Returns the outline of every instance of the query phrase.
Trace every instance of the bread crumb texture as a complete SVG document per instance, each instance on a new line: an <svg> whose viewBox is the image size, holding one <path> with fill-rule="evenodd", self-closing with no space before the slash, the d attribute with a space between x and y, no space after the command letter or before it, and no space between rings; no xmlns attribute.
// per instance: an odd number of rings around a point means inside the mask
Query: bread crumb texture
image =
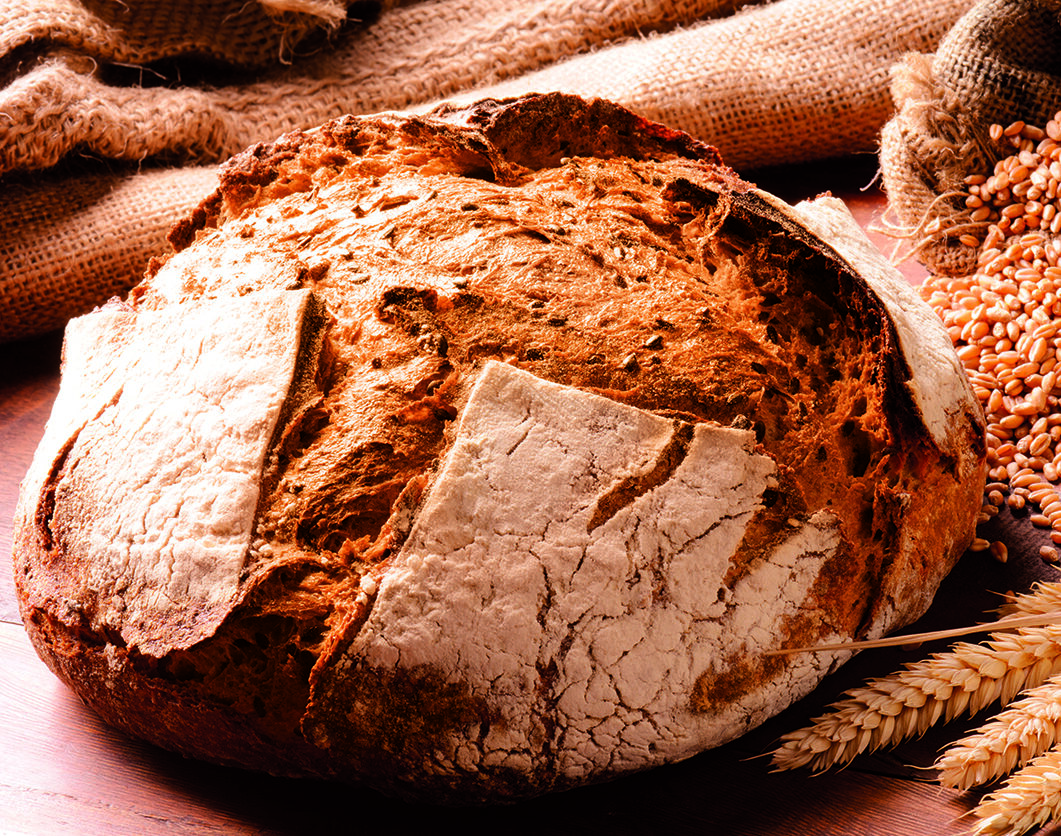
<svg viewBox="0 0 1061 836"><path fill-rule="evenodd" d="M844 655L769 651L885 632L916 618L972 537L984 482L983 418L939 322L861 237L849 215L826 201L795 210L739 180L707 146L608 104L552 94L436 111L427 117L348 117L250 149L224 166L219 190L171 234L175 253L157 260L131 296L73 323L67 335L62 392L22 493L16 524L16 577L27 628L44 659L112 724L188 755L282 773L347 779L430 800L481 801L534 795L676 760L735 737L809 691Z"/></svg>

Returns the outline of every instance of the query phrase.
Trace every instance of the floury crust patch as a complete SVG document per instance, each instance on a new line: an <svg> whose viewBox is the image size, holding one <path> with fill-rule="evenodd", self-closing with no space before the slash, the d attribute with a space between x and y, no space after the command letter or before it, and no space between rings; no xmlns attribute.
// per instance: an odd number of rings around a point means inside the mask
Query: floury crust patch
<svg viewBox="0 0 1061 836"><path fill-rule="evenodd" d="M432 670L443 681L454 683L492 719L491 731L478 740L441 725L433 747L454 759L438 769L514 769L529 773L550 769L569 775L593 775L620 758L630 769L649 764L662 752L671 760L733 738L791 689L805 691L828 662L811 659L784 670L761 694L760 703L709 713L690 711L690 694L701 675L784 632L839 542L838 521L826 514L800 525L737 584L727 588L728 557L739 546L768 489L777 487L774 461L756 451L753 432L670 420L592 394L547 382L502 363L491 362L475 383L454 440L406 541L380 586L371 614L320 699L341 703L364 667L403 672ZM685 455L659 479L599 521L599 504L618 486L659 471L658 462L689 429ZM552 730L564 755L554 767L537 761L532 743ZM547 690L540 687L541 670L553 671Z"/></svg>
<svg viewBox="0 0 1061 836"><path fill-rule="evenodd" d="M63 384L25 488L42 494L35 515L42 529L64 552L94 555L87 565L58 560L48 563L46 571L63 578L92 628L121 635L122 643L150 655L162 655L175 646L185 648L212 634L236 602L254 527L265 460L295 377L310 292L268 293L141 313L116 305L72 322L65 335ZM99 510L88 517L79 513L87 504Z"/></svg>

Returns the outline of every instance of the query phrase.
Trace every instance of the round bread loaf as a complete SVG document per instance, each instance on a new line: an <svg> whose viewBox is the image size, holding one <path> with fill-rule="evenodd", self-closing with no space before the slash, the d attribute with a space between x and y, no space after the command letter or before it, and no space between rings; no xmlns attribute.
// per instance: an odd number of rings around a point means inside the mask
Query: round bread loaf
<svg viewBox="0 0 1061 836"><path fill-rule="evenodd" d="M708 146L610 104L551 94L437 110L426 116L347 117L249 149L222 167L219 190L171 235L176 253L158 261L129 297L70 323L60 395L22 492L16 526L16 577L25 623L39 654L102 718L132 734L191 756L280 773L360 781L388 792L456 803L519 798L673 761L734 738L810 691L846 654L771 651L884 634L918 617L972 536L984 486L984 419L939 320L869 244L839 201L827 197L794 208L738 179Z"/></svg>

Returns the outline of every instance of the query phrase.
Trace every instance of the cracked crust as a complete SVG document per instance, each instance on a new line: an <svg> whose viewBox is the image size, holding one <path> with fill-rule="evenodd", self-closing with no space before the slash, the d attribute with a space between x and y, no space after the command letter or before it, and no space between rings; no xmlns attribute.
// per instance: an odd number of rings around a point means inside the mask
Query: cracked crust
<svg viewBox="0 0 1061 836"><path fill-rule="evenodd" d="M560 789L685 757L741 734L807 692L845 657L834 654L765 655L778 648L881 634L917 618L972 536L984 477L983 419L941 327L830 199L794 209L740 181L708 146L607 103L551 94L438 111L425 117L348 117L250 149L224 166L220 189L170 235L177 252L156 262L129 298L72 324L67 336L62 393L22 492L16 527L16 578L26 626L43 659L111 724L188 755L282 773L365 781L389 792L455 801L501 800Z"/></svg>

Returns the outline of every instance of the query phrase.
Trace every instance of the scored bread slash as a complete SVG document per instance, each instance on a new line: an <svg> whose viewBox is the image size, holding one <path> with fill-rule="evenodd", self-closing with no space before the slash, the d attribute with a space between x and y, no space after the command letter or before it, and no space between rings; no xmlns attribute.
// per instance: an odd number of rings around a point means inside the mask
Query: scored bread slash
<svg viewBox="0 0 1061 836"><path fill-rule="evenodd" d="M47 537L54 557L39 565L23 564L22 589L32 588L38 572L65 587L91 629L110 632L141 653L158 656L208 638L229 613L238 597L256 516L265 463L283 407L296 383L306 321L313 321L310 291L270 292L140 313L117 305L75 319L66 330L62 385L33 466L24 483L21 517L35 520L37 537ZM39 494L35 508L27 500ZM91 553L90 563L78 558Z"/></svg>
<svg viewBox="0 0 1061 836"><path fill-rule="evenodd" d="M492 361L479 373L452 443L403 546L384 576L369 617L314 687L314 706L303 725L308 730L341 728L330 715L343 712L373 748L387 746L387 732L372 725L396 690L412 689L429 705L440 687L491 720L489 734L472 744L461 725L429 723L397 769L414 770L422 745L451 755L437 769L489 771L501 765L531 773L544 767L532 750L559 712L565 717L565 752L555 769L573 775L597 773L619 756L627 768L682 757L731 739L766 717L778 699L811 688L830 659L804 661L763 680L742 704L696 712L689 698L734 659L746 656L784 630L840 543L839 521L826 511L798 524L737 583L726 584L730 555L739 546L769 491L777 488L776 464L755 449L754 432L704 424L686 425ZM614 485L655 473L595 528L591 521ZM684 454L661 474L657 464L688 427ZM330 746L350 745L327 730L321 737ZM388 681L386 691L357 687L365 681ZM620 718L605 735L599 727L610 717ZM620 737L631 742L617 756L614 741ZM543 689L539 671L554 671ZM430 669L445 685L422 674Z"/></svg>
<svg viewBox="0 0 1061 836"><path fill-rule="evenodd" d="M874 290L896 315L894 319L898 339L902 345L904 357L911 368L906 383L937 443L956 457L968 457L971 452L953 431L954 425L965 420L961 407L974 393L947 334L936 326L933 311L923 303L919 294L892 266L855 223L843 202L834 197L823 196L811 201L802 201L791 208L807 226L831 245L858 271L874 276Z"/></svg>
<svg viewBox="0 0 1061 836"><path fill-rule="evenodd" d="M157 259L127 299L91 319L145 331L117 353L109 329L72 327L67 351L101 359L100 369L70 357L63 392L92 392L101 378L146 380L135 409L110 429L111 405L88 398L73 425L58 417L23 489L15 559L23 617L37 652L110 724L186 755L278 773L356 781L399 796L460 803L511 800L586 784L683 758L742 733L808 692L847 655L777 651L879 637L918 618L975 533L985 481L984 417L939 321L872 248L846 209L827 197L795 209L737 177L708 145L606 102L551 93L408 115L349 116L248 149L221 167L218 189L171 232L173 252ZM241 439L238 491L220 482L157 504L160 474L182 486L198 472L230 473L219 439ZM193 360L213 342L246 359L248 374L223 369L213 380ZM144 536L116 556L106 532L125 531L123 514L140 522ZM180 393L201 373L218 402L193 403ZM162 346L169 362L189 357L155 380L148 375Z"/></svg>

